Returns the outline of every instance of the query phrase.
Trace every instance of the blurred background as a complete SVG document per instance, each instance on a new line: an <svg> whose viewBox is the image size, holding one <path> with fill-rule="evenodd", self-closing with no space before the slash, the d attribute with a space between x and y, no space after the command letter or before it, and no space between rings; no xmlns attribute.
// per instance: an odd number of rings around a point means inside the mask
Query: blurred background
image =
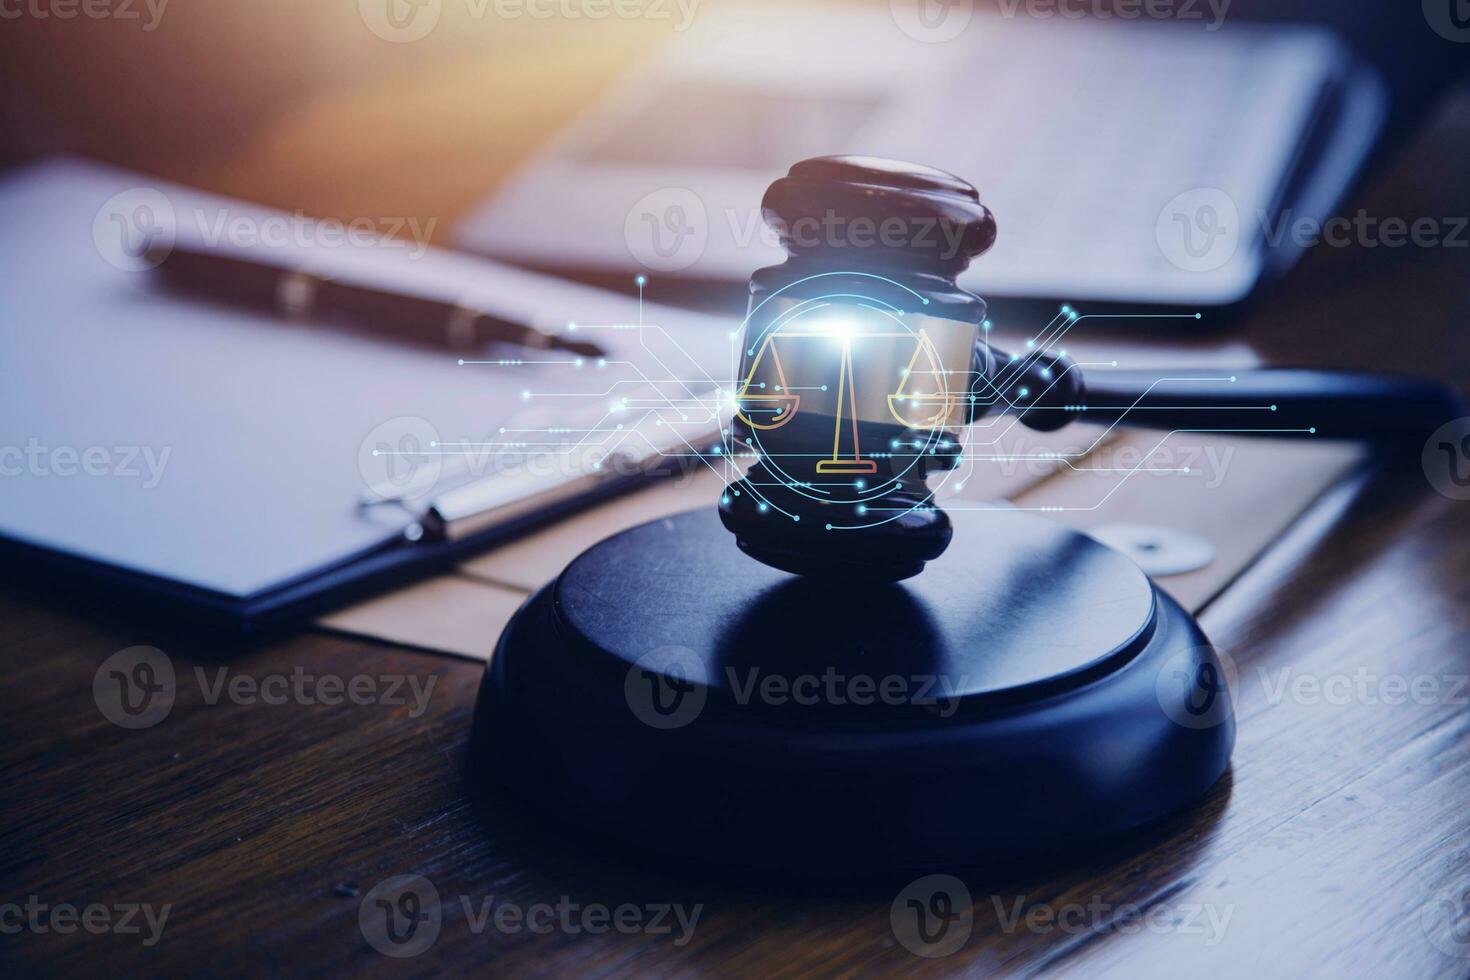
<svg viewBox="0 0 1470 980"><path fill-rule="evenodd" d="M438 7L436 27L411 43L388 42L370 30L372 0L251 0L93 0L107 16L88 16L79 0L8 0L0 27L0 161L10 163L62 150L280 207L327 215L386 213L441 217L461 214L616 78L683 34L681 7L667 0L667 18L500 15L491 0L418 0ZM1417 125L1465 64L1468 49L1427 30L1419 4L1325 0L1236 0L1228 6L1225 32L1238 20L1327 22L1384 68L1394 91L1393 130L1401 133ZM699 0L692 9L695 21L718 13L811 10L835 18L856 6L888 11L888 2L811 3ZM1204 0L1160 8L1165 16L1209 14ZM720 121L712 119L685 139L713 139ZM1078 11L1106 9L1107 3L1077 4ZM412 13L411 0L381 0L399 6ZM955 122L984 128L984 118Z"/></svg>
<svg viewBox="0 0 1470 980"><path fill-rule="evenodd" d="M541 169L538 158L623 81L674 51L696 62L745 22L778 23L783 16L836 26L858 11L895 26L937 24L972 11L968 2L761 3L724 0L651 0L626 7L590 0L326 0L320 2L193 0L9 0L0 19L0 166L57 153L78 154L226 195L319 217L397 216L418 221L435 243L459 245L558 271L610 273L625 284L635 270L614 227L601 227L572 199L540 238L522 215L554 212L557 189L584 185L579 175ZM1066 31L1082 18L1127 31L1151 31L1149 46L1170 43L1157 21L1181 20L1179 37L1238 38L1262 25L1322 25L1383 85L1384 111L1361 147L1325 214L1363 203L1380 215L1450 217L1470 210L1443 174L1470 161L1464 84L1470 26L1462 0L1350 4L1329 0L1192 0L1144 5L1136 0L998 0L973 5L977 24L951 38L894 36L920 61L999 43L992 28ZM1457 262L1458 249L1377 248L1354 244L1291 256L1291 300L1262 306L1251 334L1271 360L1273 338L1288 334L1293 358L1328 342L1345 365L1426 369L1423 357L1401 358L1364 330L1342 338L1340 316L1361 310L1369 279L1404 262ZM1047 92L1008 68L987 74L985 53L921 125L994 148L1017 143L1016 120L1053 135L1078 122L1065 105L1108 79L1078 70ZM747 122L751 107L715 101L669 117L661 139L717 157ZM1146 157L1182 140L1177 130L1151 127L1151 106L1162 98L1158 79L1134 102L1124 80L1113 79L1130 140ZM1050 160L1090 180L1074 194L1096 202L1101 188L1151 176L1105 170L1113 160ZM745 271L763 263L763 257L725 263L717 306L736 308ZM1240 104L1228 139L1235 143L1274 96L1268 86ZM1224 306L1258 295L1253 269L1205 298ZM1090 298L1065 278L1030 290L1042 301ZM1001 212L1002 244L1011 244L1040 213ZM1458 333L1429 323L1422 344L1462 348ZM773 82L784 93L823 86L820 71ZM1143 209L1148 224L1177 186L1158 183ZM1023 285L969 283L993 298L1028 294ZM835 125L820 106L799 123L809 135ZM784 60L749 64L750 77L795 70ZM886 50L847 53L879 70L891 60ZM1061 254L1049 264L1074 276L1086 263ZM1452 310L1463 298L1428 295L1425 308ZM1003 248L988 268L997 280L1011 275ZM1061 45L1056 63L1035 70L1057 76L1069 59ZM996 193L973 169L961 171L988 195ZM575 252L581 238L584 254L558 269L557 255ZM507 202L494 196L514 179L519 194ZM608 209L620 221L629 202L616 201ZM741 188L763 186L764 170ZM1136 170L1137 153L1116 164ZM1214 107L1195 113L1208 127ZM944 166L942 153L920 161ZM668 289L665 299L694 300ZM619 118L602 112L604 129ZM1391 167L1399 179L1378 180Z"/></svg>
<svg viewBox="0 0 1470 980"><path fill-rule="evenodd" d="M450 0L433 32L414 43L391 43L371 32L354 0L300 3L289 0L170 0L153 23L149 9L137 0L138 19L20 16L0 23L0 150L7 164L58 151L79 153L170 179L290 209L305 208L320 216L377 213L440 215L464 209L628 64L671 35L668 26L650 20L476 17L470 5Z"/></svg>

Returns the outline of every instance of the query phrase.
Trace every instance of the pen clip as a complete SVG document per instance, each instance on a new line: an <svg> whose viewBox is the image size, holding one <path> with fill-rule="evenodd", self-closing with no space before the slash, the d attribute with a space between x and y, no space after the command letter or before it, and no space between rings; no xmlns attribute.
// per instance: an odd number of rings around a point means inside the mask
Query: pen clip
<svg viewBox="0 0 1470 980"><path fill-rule="evenodd" d="M275 300L276 306L282 315L295 319L304 319L312 317L317 311L317 301L321 288L327 281L326 277L298 268L286 272L276 281Z"/></svg>

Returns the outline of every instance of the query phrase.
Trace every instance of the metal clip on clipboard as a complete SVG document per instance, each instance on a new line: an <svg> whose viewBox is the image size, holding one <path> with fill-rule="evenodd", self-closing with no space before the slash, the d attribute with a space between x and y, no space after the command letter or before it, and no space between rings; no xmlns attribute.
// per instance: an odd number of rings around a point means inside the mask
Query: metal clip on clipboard
<svg viewBox="0 0 1470 980"><path fill-rule="evenodd" d="M391 505L407 512L414 520L402 529L403 538L410 542L427 541L458 542L542 512L568 510L591 503L656 474L669 460L676 464L668 468L682 471L697 463L690 448L719 440L717 428L692 438L666 424L646 432L641 428L631 430L643 437L635 447L629 439L609 454L596 447L572 453L539 453L529 455L512 467L480 476L472 472L473 452L446 458L457 460L454 475L440 471L427 478L402 484L380 483L365 490L358 501L361 511Z"/></svg>

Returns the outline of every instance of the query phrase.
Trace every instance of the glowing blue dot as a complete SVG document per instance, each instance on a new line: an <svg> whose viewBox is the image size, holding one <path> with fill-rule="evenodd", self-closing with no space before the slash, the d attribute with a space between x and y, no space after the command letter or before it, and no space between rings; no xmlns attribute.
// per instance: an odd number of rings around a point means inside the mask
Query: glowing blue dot
<svg viewBox="0 0 1470 980"><path fill-rule="evenodd" d="M636 284L641 287L645 285L647 281L645 275L638 275L635 280Z"/></svg>
<svg viewBox="0 0 1470 980"><path fill-rule="evenodd" d="M791 519L795 522L799 522L801 518L800 519L800 515L793 514Z"/></svg>
<svg viewBox="0 0 1470 980"><path fill-rule="evenodd" d="M465 362L463 358L459 358L457 361L458 366L463 366Z"/></svg>

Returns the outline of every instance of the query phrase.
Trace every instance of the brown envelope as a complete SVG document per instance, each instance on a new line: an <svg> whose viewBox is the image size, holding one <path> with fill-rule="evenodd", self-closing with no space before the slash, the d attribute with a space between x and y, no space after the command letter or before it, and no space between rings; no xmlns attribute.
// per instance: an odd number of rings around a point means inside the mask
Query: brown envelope
<svg viewBox="0 0 1470 980"><path fill-rule="evenodd" d="M1160 584L1188 608L1198 609L1220 592L1328 488L1365 459L1365 450L1350 444L1253 440L1224 436L1117 431L1098 441L1099 430L1079 428L1046 437L1020 432L1002 442L996 460L979 460L957 493L947 484L940 498L946 508L984 507L986 500L1010 496L1018 507L1064 508L1048 515L1083 529L1124 522L1185 531L1208 540L1215 556L1204 568L1159 579ZM463 564L461 574L446 575L340 611L318 621L327 628L422 648L484 659L502 628L527 594L552 578L581 551L611 533L690 508L713 505L723 484L716 473L703 467L686 478L670 478L563 521ZM1097 446L1085 457L1036 462L1031 456L1044 450L1067 455L1096 442Z"/></svg>

